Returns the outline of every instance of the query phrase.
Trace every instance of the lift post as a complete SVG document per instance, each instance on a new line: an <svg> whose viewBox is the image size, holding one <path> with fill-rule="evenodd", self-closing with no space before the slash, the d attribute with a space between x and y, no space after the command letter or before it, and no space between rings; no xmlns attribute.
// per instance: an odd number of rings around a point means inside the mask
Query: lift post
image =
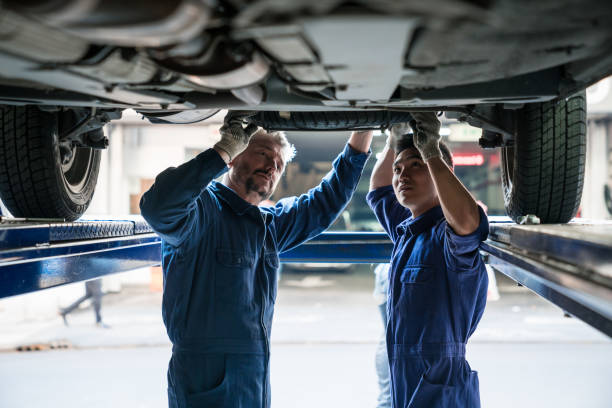
<svg viewBox="0 0 612 408"><path fill-rule="evenodd" d="M612 222L575 221L565 225L515 225L504 218L490 217L490 238L480 246L486 262L497 270L595 328L612 337ZM22 294L111 274L160 264L161 240L141 218L127 220L81 221L72 223L5 220L0 221L0 298ZM390 259L392 245L386 234L367 232L327 232L279 256L283 262L385 263Z"/></svg>

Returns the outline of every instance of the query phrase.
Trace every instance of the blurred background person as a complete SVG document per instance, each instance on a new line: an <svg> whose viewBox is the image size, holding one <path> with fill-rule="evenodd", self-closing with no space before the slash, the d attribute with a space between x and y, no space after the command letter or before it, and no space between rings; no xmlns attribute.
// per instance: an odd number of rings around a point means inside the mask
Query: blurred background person
<svg viewBox="0 0 612 408"><path fill-rule="evenodd" d="M387 310L387 300L389 268L389 263L381 263L376 266L374 270L375 278L374 297L377 301L378 307L382 318L383 329L379 343L377 347L375 357L376 371L378 379L379 393L377 400L377 408L391 408L390 378L389 363L386 344Z"/></svg>
<svg viewBox="0 0 612 408"><path fill-rule="evenodd" d="M97 326L103 328L110 328L102 321L101 310L102 298L103 294L102 287L102 279L95 279L85 282L85 294L80 298L73 302L72 304L65 308L60 308L59 313L63 320L65 325L68 326L67 315L79 307L82 302L91 298L91 301L95 315L96 323Z"/></svg>

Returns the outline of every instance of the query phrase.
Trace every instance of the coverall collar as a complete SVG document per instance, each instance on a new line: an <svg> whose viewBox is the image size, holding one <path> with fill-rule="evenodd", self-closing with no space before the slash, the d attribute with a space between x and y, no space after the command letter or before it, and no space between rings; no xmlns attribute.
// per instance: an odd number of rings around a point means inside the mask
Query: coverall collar
<svg viewBox="0 0 612 408"><path fill-rule="evenodd" d="M396 228L396 230L399 235L408 234L411 236L415 236L423 232L432 228L440 220L444 217L444 215L441 206L435 206L416 218L411 217L399 224Z"/></svg>
<svg viewBox="0 0 612 408"><path fill-rule="evenodd" d="M259 210L257 206L252 205L240 197L235 191L223 184L214 180L211 184L211 188L214 193L217 196L227 203L232 210L238 215L243 215L248 212L253 212L253 208L259 215Z"/></svg>

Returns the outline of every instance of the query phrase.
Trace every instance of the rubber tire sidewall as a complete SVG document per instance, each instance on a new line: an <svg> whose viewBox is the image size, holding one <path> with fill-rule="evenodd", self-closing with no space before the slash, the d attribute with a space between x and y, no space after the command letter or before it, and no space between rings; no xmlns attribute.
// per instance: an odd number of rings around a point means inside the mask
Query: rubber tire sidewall
<svg viewBox="0 0 612 408"><path fill-rule="evenodd" d="M13 216L23 218L54 218L72 221L77 219L86 211L93 197L99 171L101 154L99 150L93 150L93 156L88 169L87 178L76 193L68 189L61 166L58 136L59 113L43 111L33 106L4 106L2 117L4 122L2 138L4 150L2 154L5 159L1 181L3 202Z"/></svg>
<svg viewBox="0 0 612 408"><path fill-rule="evenodd" d="M49 119L50 125L49 129L54 129L53 134L48 138L52 145L50 151L54 156L47 159L55 161L53 167L57 189L57 194L61 203L57 209L66 215L61 217L71 221L78 219L87 209L93 198L98 177L101 158L101 151L96 149L90 149L93 156L90 160L90 166L85 170L89 173L81 189L74 193L68 185L62 169L59 144L58 121L58 115L50 113L43 112L41 113L51 115Z"/></svg>
<svg viewBox="0 0 612 408"><path fill-rule="evenodd" d="M515 222L519 222L520 217L530 214L536 215L542 223L567 223L575 216L580 204L584 178L584 166L586 155L586 94L582 92L567 98L553 102L537 103L543 109L565 110L565 128L559 133L555 124L552 161L562 155L564 175L560 177L554 174L555 170L545 169L545 158L542 153L545 149L543 140L544 124L551 117L543 118L536 132L529 126L533 126L534 116L531 112L537 104L531 104L517 112L518 133L513 147L503 148L500 152L502 187L506 212ZM576 103L575 97L582 97L583 127L579 126L581 121L568 122L570 103ZM562 185L563 193L561 198L550 199L555 193L554 189ZM570 143L573 150L571 155L555 149L567 148ZM532 186L534 180L539 181L539 187ZM570 155L576 163L571 163L567 160ZM545 176L549 170L553 173L550 177ZM507 162L511 157L512 163ZM549 154L548 160L552 160Z"/></svg>

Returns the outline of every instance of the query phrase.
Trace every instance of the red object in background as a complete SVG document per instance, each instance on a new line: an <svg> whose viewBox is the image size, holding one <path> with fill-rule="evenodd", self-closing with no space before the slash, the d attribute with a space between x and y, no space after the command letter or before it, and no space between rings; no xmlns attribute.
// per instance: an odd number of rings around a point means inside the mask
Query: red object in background
<svg viewBox="0 0 612 408"><path fill-rule="evenodd" d="M463 154L459 153L453 155L453 164L456 166L479 166L484 164L484 155L479 153L475 154Z"/></svg>
<svg viewBox="0 0 612 408"><path fill-rule="evenodd" d="M488 156L488 161L490 169L491 168L500 166L500 154L493 154Z"/></svg>

